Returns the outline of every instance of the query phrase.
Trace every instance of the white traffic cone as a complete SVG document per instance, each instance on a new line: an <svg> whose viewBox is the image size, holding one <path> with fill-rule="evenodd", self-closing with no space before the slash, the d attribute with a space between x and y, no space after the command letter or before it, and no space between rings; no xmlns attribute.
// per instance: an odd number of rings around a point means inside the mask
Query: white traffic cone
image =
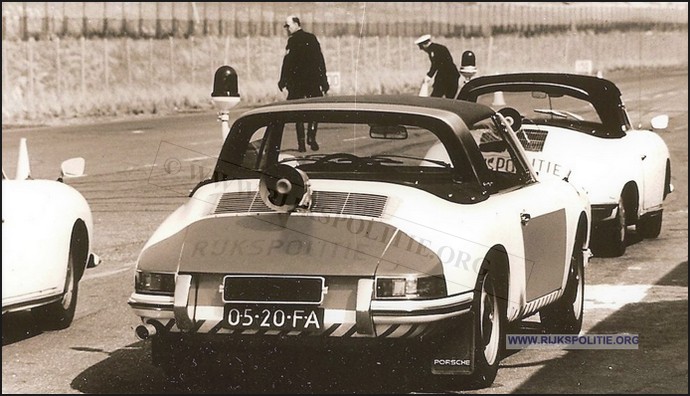
<svg viewBox="0 0 690 396"><path fill-rule="evenodd" d="M492 106L504 106L507 104L506 103L504 99L503 92L501 91L496 91L494 94L494 100L493 98Z"/></svg>
<svg viewBox="0 0 690 396"><path fill-rule="evenodd" d="M29 178L31 173L30 168L30 164L27 147L26 138L21 138L20 141L17 163L15 180L25 180Z"/></svg>

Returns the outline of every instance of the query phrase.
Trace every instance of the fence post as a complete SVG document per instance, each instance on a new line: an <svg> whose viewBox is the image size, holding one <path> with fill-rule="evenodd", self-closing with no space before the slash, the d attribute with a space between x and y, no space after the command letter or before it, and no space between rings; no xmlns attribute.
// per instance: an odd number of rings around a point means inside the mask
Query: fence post
<svg viewBox="0 0 690 396"><path fill-rule="evenodd" d="M175 36L177 33L178 27L178 23L176 15L176 2L171 2L171 19L172 29L171 36Z"/></svg>
<svg viewBox="0 0 690 396"><path fill-rule="evenodd" d="M357 51L355 47L356 43L355 42L356 36L350 34L350 44L351 60L352 68L351 66L352 78L353 86L354 90L354 94L357 94L357 60L356 55Z"/></svg>
<svg viewBox="0 0 690 396"><path fill-rule="evenodd" d="M49 11L49 2L45 2L44 5L43 31L45 36L46 37L50 38L52 35L50 19L49 15L53 15Z"/></svg>
<svg viewBox="0 0 690 396"><path fill-rule="evenodd" d="M10 81L10 77L9 72L7 51L5 45L2 45L2 88L3 92L8 92L8 81ZM2 95L2 106L5 107L5 101L7 95Z"/></svg>
<svg viewBox="0 0 690 396"><path fill-rule="evenodd" d="M247 77L248 80L249 78L251 69L250 48L250 37L248 34L245 38L245 62L246 71L245 73Z"/></svg>
<svg viewBox="0 0 690 396"><path fill-rule="evenodd" d="M169 55L169 62L171 70L170 76L171 78L171 84L174 84L176 81L175 77L174 50L174 39L172 35L169 38L169 50L170 48Z"/></svg>
<svg viewBox="0 0 690 396"><path fill-rule="evenodd" d="M208 17L208 3L204 1L203 6L203 35L207 37L210 33Z"/></svg>
<svg viewBox="0 0 690 396"><path fill-rule="evenodd" d="M30 98L30 102L34 102L35 96L35 89L34 60L34 56L33 52L34 50L33 46L35 41L33 37L29 37L27 41L27 56L28 78L29 90L28 97Z"/></svg>
<svg viewBox="0 0 690 396"><path fill-rule="evenodd" d="M190 38L190 42L191 50L190 48L191 56L190 54L191 60L191 78L192 84L194 87L195 83L195 65L196 67L195 60L195 37L193 36L191 37Z"/></svg>
<svg viewBox="0 0 690 396"><path fill-rule="evenodd" d="M225 26L225 19L223 11L223 6L222 8L223 3L219 2L218 3L218 13L217 11L218 17L218 34L219 36L223 36L226 32Z"/></svg>
<svg viewBox="0 0 690 396"><path fill-rule="evenodd" d="M399 72L402 72L403 66L402 62L403 58L402 51L402 37L398 34L397 41L397 48L398 68Z"/></svg>
<svg viewBox="0 0 690 396"><path fill-rule="evenodd" d="M85 59L85 37L82 35L80 39L80 50L81 48L80 55L81 69L80 78L81 94L83 98L85 95L86 87L85 76L86 72Z"/></svg>
<svg viewBox="0 0 690 396"><path fill-rule="evenodd" d="M67 3L63 2L62 25L62 33L63 37L66 36L69 30L69 26L68 19L66 16L66 4Z"/></svg>
<svg viewBox="0 0 690 396"><path fill-rule="evenodd" d="M103 31L102 33L104 37L107 37L108 29L108 21L107 8L108 2L103 2Z"/></svg>
<svg viewBox="0 0 690 396"><path fill-rule="evenodd" d="M60 45L60 37L55 37L56 53L56 71L55 75L56 85L56 93L58 98L61 91L61 85L62 73L61 68Z"/></svg>
<svg viewBox="0 0 690 396"><path fill-rule="evenodd" d="M153 76L154 68L154 55L153 42L153 38L149 38L149 68L148 72L149 76L148 80L149 82L150 83L154 81L154 74Z"/></svg>
<svg viewBox="0 0 690 396"><path fill-rule="evenodd" d="M380 51L380 40L378 34L376 37L375 35L376 45L376 63L378 71L384 70L383 68L381 56ZM383 92L383 86L381 77L382 73L378 72L374 74L377 76L378 94L382 94Z"/></svg>
<svg viewBox="0 0 690 396"><path fill-rule="evenodd" d="M27 6L26 2L22 2L21 33L22 40L27 40L28 38L28 21L27 10Z"/></svg>
<svg viewBox="0 0 690 396"><path fill-rule="evenodd" d="M125 37L125 51L126 59L127 77L128 85L131 86L132 84L132 79L131 62L130 43L130 39L129 37Z"/></svg>
<svg viewBox="0 0 690 396"><path fill-rule="evenodd" d="M487 60L486 73L491 73L492 71L492 59L493 55L494 37L495 36L491 35L489 37L487 55Z"/></svg>
<svg viewBox="0 0 690 396"><path fill-rule="evenodd" d="M104 40L104 72L105 84L106 90L109 90L109 78L108 57L108 42L107 37L104 37L103 42Z"/></svg>
<svg viewBox="0 0 690 396"><path fill-rule="evenodd" d="M160 3L156 1L156 16L155 33L155 37L157 38L161 38L162 34L162 29L160 17Z"/></svg>
<svg viewBox="0 0 690 396"><path fill-rule="evenodd" d="M144 22L143 17L143 2L139 2L139 10L138 29L138 34L139 38L144 36L143 31L143 26Z"/></svg>
<svg viewBox="0 0 690 396"><path fill-rule="evenodd" d="M85 37L88 33L88 19L86 15L86 2L82 2L82 37Z"/></svg>
<svg viewBox="0 0 690 396"><path fill-rule="evenodd" d="M122 17L121 30L120 34L123 36L128 37L129 35L127 22L126 7L126 2L122 2Z"/></svg>
<svg viewBox="0 0 690 396"><path fill-rule="evenodd" d="M339 34L336 38L337 55L336 59L337 71L341 71L341 77L343 74L341 68L341 37Z"/></svg>
<svg viewBox="0 0 690 396"><path fill-rule="evenodd" d="M223 61L223 65L228 65L229 63L230 40L230 36L228 35L225 36L224 56Z"/></svg>

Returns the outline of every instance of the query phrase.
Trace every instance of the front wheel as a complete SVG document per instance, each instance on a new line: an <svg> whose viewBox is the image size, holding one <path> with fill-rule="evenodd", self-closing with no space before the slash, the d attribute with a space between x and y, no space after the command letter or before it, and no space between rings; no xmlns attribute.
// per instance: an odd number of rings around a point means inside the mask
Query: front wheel
<svg viewBox="0 0 690 396"><path fill-rule="evenodd" d="M46 328L50 330L57 330L64 329L70 326L74 318L76 308L78 293L78 280L75 273L75 263L73 251L71 249L68 258L64 288L64 292L60 300L45 306L32 309L31 311L34 318Z"/></svg>
<svg viewBox="0 0 690 396"><path fill-rule="evenodd" d="M659 211L642 216L638 221L636 228L637 232L644 238L651 239L657 238L660 234L662 226L663 209Z"/></svg>
<svg viewBox="0 0 690 396"><path fill-rule="evenodd" d="M592 252L595 256L604 257L618 257L623 255L626 250L626 211L625 202L621 196L616 209L616 215L614 219L598 225L593 231L593 235L591 243Z"/></svg>
<svg viewBox="0 0 690 396"><path fill-rule="evenodd" d="M576 241L571 258L570 268L565 290L561 298L552 304L544 308L540 312L540 320L546 331L552 334L578 334L582 328L584 304L584 287L585 281L583 253L579 242Z"/></svg>

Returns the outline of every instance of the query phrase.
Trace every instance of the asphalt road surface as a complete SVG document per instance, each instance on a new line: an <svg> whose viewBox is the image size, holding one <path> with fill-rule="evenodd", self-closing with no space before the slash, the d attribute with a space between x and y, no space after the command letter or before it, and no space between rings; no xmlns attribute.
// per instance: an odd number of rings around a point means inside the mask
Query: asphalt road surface
<svg viewBox="0 0 690 396"><path fill-rule="evenodd" d="M204 112L161 118L139 118L100 124L43 128L2 129L3 168L10 176L14 174L19 137L27 137L33 176L39 178L56 178L61 160L80 155L86 159L87 176L68 182L82 192L92 207L95 226L95 250L105 261L100 267L88 270L81 283L76 318L68 330L43 332L27 313L8 314L2 317L2 392L7 393L172 393L191 391L197 393L410 393L461 390L440 389L416 379L415 371L382 367L375 359L361 359L357 353L324 363L318 356L296 356L288 362L257 360L249 363L241 375L229 375L220 368L189 390L167 382L161 370L151 364L150 341L139 341L133 333L138 321L126 302L133 289L134 263L144 243L163 219L186 200L188 192L212 165L221 145L220 125L214 113ZM663 230L659 239L641 241L631 227L628 251L620 258L592 258L586 274L585 307L583 331L588 334L636 334L641 338L637 350L516 350L502 361L495 383L489 388L465 393L688 393L688 205L687 182L688 154L688 70L677 72L621 72L607 76L620 86L634 122L647 122L654 114L670 114L670 128L660 133L671 150L674 191L665 202ZM520 332L536 332L536 321L523 321ZM231 120L246 109L235 108ZM164 168L170 172L153 172Z"/></svg>

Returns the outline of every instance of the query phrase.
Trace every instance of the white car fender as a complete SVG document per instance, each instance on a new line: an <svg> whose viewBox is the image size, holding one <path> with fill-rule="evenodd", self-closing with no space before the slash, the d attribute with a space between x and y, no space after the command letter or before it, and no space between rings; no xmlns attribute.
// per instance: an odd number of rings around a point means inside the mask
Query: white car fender
<svg viewBox="0 0 690 396"><path fill-rule="evenodd" d="M81 194L71 187L59 182L47 180L5 180L6 186L12 186L3 192L3 305L61 293L63 291L73 226L79 220L83 221L87 230L89 241L92 241L93 221L87 203ZM30 295L23 292L29 290L39 294ZM91 252L89 243L87 258ZM86 267L77 269L81 273ZM10 301L5 298L11 298L18 301Z"/></svg>

